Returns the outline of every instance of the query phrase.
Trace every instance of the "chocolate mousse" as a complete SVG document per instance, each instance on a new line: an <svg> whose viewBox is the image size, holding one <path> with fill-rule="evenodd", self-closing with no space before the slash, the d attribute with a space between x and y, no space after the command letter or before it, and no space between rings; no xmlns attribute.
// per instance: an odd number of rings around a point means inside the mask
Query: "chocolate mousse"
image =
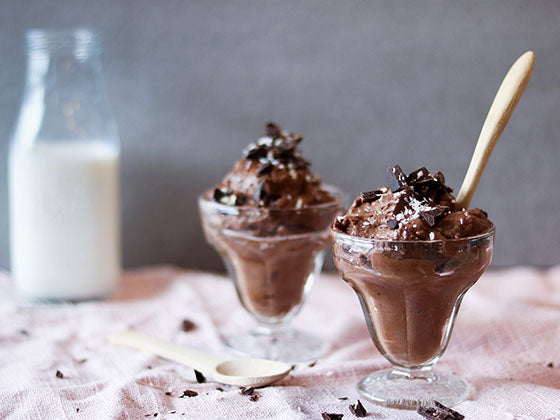
<svg viewBox="0 0 560 420"><path fill-rule="evenodd" d="M464 293L476 282L491 261L493 224L489 221L485 212L479 209L470 210L459 208L441 172L432 174L424 167L406 175L398 165L387 170L387 185L359 195L345 215L336 219L333 228L333 246L336 264L343 277L356 291L362 304L372 336L378 349L390 360L399 365L412 368L433 364L444 350L451 331L452 322Z"/></svg>
<svg viewBox="0 0 560 420"><path fill-rule="evenodd" d="M337 214L341 214L340 195L336 190L322 184L320 178L311 172L309 162L302 157L299 147L303 135L284 132L275 124L267 123L265 135L247 147L232 169L216 187L207 193L200 202L203 225L207 239L221 254L235 282L239 296L244 306L262 322L275 323L296 312L299 308L311 274L319 270L322 262L322 251L329 245L328 229Z"/></svg>

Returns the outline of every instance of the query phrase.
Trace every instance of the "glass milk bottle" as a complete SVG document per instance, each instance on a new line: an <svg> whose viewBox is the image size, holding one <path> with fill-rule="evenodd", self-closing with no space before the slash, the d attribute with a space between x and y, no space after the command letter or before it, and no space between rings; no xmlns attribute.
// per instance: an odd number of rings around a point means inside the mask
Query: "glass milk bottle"
<svg viewBox="0 0 560 420"><path fill-rule="evenodd" d="M26 34L26 46L28 63L25 87L19 115L13 135L9 155L9 180L11 255L11 267L14 279L20 291L29 298L75 300L108 296L116 288L120 273L119 164L120 149L117 130L105 94L100 58L101 48L100 37L91 31L81 29L73 31L54 31L32 30Z"/></svg>

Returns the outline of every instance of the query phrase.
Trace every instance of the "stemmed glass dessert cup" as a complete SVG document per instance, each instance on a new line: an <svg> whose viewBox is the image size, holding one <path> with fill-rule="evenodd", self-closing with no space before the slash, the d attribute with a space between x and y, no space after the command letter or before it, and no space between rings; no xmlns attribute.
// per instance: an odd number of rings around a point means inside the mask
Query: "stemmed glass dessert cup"
<svg viewBox="0 0 560 420"><path fill-rule="evenodd" d="M275 208L225 205L211 200L212 192L208 191L199 197L199 208L203 227L206 238L222 257L244 308L257 320L255 329L225 338L226 345L240 353L268 359L295 362L315 359L326 351L326 346L322 339L312 334L288 327L290 322L302 307L315 279L321 271L325 250L330 244L330 227L335 217L342 213L343 192L331 186L324 188L336 199L325 203L298 208Z"/></svg>
<svg viewBox="0 0 560 420"><path fill-rule="evenodd" d="M390 407L412 409L437 401L448 406L455 405L467 398L470 386L463 380L451 374L438 372L431 369L446 350L460 304L465 293L479 278L491 262L495 230L493 226L488 232L467 238L429 241L402 241L380 240L351 236L332 229L334 261L343 278L355 291L360 301L372 340L383 356L391 362L393 368L376 372L362 379L357 385L359 393L370 401Z"/></svg>

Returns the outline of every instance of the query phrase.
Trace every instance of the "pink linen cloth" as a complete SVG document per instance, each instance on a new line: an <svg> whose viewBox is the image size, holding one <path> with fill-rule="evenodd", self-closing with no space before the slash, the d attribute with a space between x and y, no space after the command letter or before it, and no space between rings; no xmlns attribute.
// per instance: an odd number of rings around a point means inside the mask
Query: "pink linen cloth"
<svg viewBox="0 0 560 420"><path fill-rule="evenodd" d="M217 275L161 267L126 272L118 295L109 300L59 305L30 305L17 299L8 275L0 275L0 419L132 419L153 418L176 419L320 419L323 412L344 414L344 419L355 419L347 406L360 398L372 419L422 419L416 412L384 408L368 402L358 396L355 385L365 375L390 366L371 342L358 301L350 287L334 274L322 276L317 282L303 310L294 321L294 326L317 333L331 344L329 352L314 365L299 363L291 375L277 384L256 391L260 398L255 402L235 388L210 382L198 384L190 368L138 351L113 346L107 343L106 336L112 332L131 328L184 345L218 353L228 352L221 343L221 336L246 329L253 325L252 319L240 306L231 281ZM487 272L466 295L447 351L437 366L438 370L457 373L472 385L469 399L454 408L470 419L499 420L560 419L560 266L549 270L522 268ZM197 328L187 333L180 330L183 318L193 321ZM196 397L178 398L187 389L199 392ZM58 369L64 378L55 376Z"/></svg>

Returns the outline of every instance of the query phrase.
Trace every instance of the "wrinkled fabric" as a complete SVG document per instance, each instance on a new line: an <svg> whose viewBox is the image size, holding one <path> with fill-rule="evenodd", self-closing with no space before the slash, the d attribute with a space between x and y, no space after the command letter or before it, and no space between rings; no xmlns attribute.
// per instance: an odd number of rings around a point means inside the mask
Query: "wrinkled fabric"
<svg viewBox="0 0 560 420"><path fill-rule="evenodd" d="M109 345L105 337L112 332L131 328L180 344L216 353L227 353L220 337L250 328L254 322L240 305L231 282L221 275L184 271L165 266L126 272L118 293L111 299L73 304L32 304L18 297L8 274L0 274L0 419L138 419L152 417L170 419L320 419L323 412L344 414L344 419L355 418L347 407L359 398L354 384L369 373L389 367L389 363L377 352L369 336L358 300L351 289L337 275L329 274L318 279L303 310L293 322L294 326L317 333L330 343L330 351L314 365L299 362L290 376L275 385L256 390L260 398L255 402L237 388L210 382L197 384L192 369L139 351ZM436 369L457 374L471 383L472 389L468 400L454 407L468 419L503 420L560 419L560 266L547 270L520 268L487 272L466 295L447 350ZM373 419L422 419L416 412L384 408L360 399ZM194 322L197 328L189 332L181 331L184 318ZM196 391L198 396L179 398L186 389ZM64 378L55 376L58 369Z"/></svg>

